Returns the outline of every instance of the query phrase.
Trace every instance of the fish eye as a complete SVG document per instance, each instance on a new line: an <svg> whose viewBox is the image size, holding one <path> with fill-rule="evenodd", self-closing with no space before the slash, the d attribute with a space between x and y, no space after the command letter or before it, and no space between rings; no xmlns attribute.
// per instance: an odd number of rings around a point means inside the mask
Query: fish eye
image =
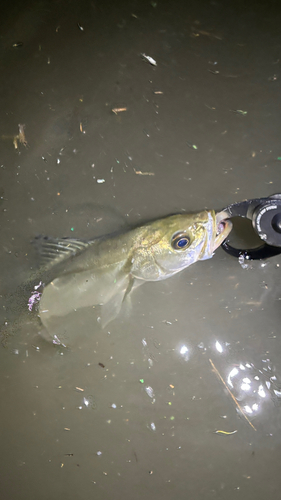
<svg viewBox="0 0 281 500"><path fill-rule="evenodd" d="M176 250L182 250L187 248L190 244L190 238L184 233L175 233L172 238L171 243L172 247Z"/></svg>

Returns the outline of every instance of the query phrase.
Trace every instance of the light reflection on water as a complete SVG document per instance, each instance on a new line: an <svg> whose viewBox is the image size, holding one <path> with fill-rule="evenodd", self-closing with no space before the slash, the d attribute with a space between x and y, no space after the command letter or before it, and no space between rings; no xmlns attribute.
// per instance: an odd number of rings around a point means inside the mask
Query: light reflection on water
<svg viewBox="0 0 281 500"><path fill-rule="evenodd" d="M231 344L217 340L211 346L205 347L202 341L196 347L212 356L220 355L224 362L223 372L220 367L219 372L225 385L229 390L237 402L239 407L250 417L255 417L262 412L266 412L274 404L281 404L281 388L278 384L278 376L270 359L271 358L261 359L260 364L249 361L241 361L238 357L237 362L233 361L233 355L231 355L231 363L227 362L231 352ZM178 356L186 362L190 361L194 355L199 352L185 344L181 344L175 350ZM216 365L220 364L216 362Z"/></svg>

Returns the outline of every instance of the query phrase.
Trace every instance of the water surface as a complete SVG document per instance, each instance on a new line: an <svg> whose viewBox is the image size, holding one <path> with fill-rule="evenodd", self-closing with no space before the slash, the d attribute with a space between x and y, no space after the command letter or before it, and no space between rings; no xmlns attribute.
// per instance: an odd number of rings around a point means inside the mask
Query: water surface
<svg viewBox="0 0 281 500"><path fill-rule="evenodd" d="M1 135L17 135L19 123L24 123L28 147L15 150L12 139L1 142L1 318L4 322L6 297L27 279L36 267L36 257L29 242L38 234L88 238L182 210L220 209L233 202L280 192L280 16L275 3L195 2L65 2L45 2L10 5L1 17ZM146 284L135 292L118 318L102 331L96 310L82 310L67 317L64 325L68 349L47 344L38 334L39 326L19 319L17 329L1 350L1 500L81 498L187 499L260 499L279 493L281 357L280 331L280 256L245 268L219 248L212 260L196 264L168 281ZM142 52L156 60L157 66L151 65L141 57ZM21 313L22 306L16 302L11 320ZM128 108L114 114L112 108Z"/></svg>

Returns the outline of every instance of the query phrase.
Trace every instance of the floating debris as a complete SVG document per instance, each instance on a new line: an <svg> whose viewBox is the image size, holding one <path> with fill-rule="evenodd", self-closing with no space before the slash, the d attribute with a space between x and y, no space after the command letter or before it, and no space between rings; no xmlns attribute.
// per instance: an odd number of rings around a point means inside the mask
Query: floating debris
<svg viewBox="0 0 281 500"><path fill-rule="evenodd" d="M18 141L26 147L27 147L28 144L26 139L24 129L25 129L25 125L23 124L18 124L19 130L18 134L16 135L2 135L2 139L4 140L8 139L13 140L13 144L16 150L17 148L18 150Z"/></svg>
<svg viewBox="0 0 281 500"><path fill-rule="evenodd" d="M230 109L229 111L231 112L245 116L247 113L247 111L239 110L234 110Z"/></svg>
<svg viewBox="0 0 281 500"><path fill-rule="evenodd" d="M152 65L155 66L157 66L157 64L155 60L151 57L143 53L142 52L141 56Z"/></svg>
<svg viewBox="0 0 281 500"><path fill-rule="evenodd" d="M217 430L216 429L215 434L219 434L230 435L234 434L238 432L237 430L231 431L229 432L221 430Z"/></svg>
<svg viewBox="0 0 281 500"><path fill-rule="evenodd" d="M19 129L19 133L16 137L22 145L23 144L26 148L27 144L27 143L24 130L25 128L25 124L18 124Z"/></svg>
<svg viewBox="0 0 281 500"><path fill-rule="evenodd" d="M154 398L155 395L153 390L152 387L148 386L144 388L146 389L145 390L147 394L150 398Z"/></svg>
<svg viewBox="0 0 281 500"><path fill-rule="evenodd" d="M19 48L23 46L23 42L17 42L13 44L12 47L15 48Z"/></svg>
<svg viewBox="0 0 281 500"><path fill-rule="evenodd" d="M197 150L198 148L196 145L191 143L187 142L187 146L193 149Z"/></svg>
<svg viewBox="0 0 281 500"><path fill-rule="evenodd" d="M139 170L135 170L134 168L135 174L139 175L148 176L153 176L156 175L152 172L143 172Z"/></svg>
<svg viewBox="0 0 281 500"><path fill-rule="evenodd" d="M105 183L105 179L97 179L96 181L98 184Z"/></svg>
<svg viewBox="0 0 281 500"><path fill-rule="evenodd" d="M91 408L91 409L95 410L97 406L94 397L91 395L88 396L83 398L83 403L87 408Z"/></svg>
<svg viewBox="0 0 281 500"><path fill-rule="evenodd" d="M34 291L32 291L31 295L28 300L28 310L31 312L34 306L39 303L42 293L37 291L42 285L42 284L41 280L38 285L34 286Z"/></svg>
<svg viewBox="0 0 281 500"><path fill-rule="evenodd" d="M122 112L127 111L127 108L125 107L121 108L114 108L113 107L112 112L117 115L118 113Z"/></svg>
<svg viewBox="0 0 281 500"><path fill-rule="evenodd" d="M201 30L195 29L196 30L192 32L192 36L197 37L201 35L211 37L209 38L214 38L218 40L222 40L222 37L211 32L205 30Z"/></svg>

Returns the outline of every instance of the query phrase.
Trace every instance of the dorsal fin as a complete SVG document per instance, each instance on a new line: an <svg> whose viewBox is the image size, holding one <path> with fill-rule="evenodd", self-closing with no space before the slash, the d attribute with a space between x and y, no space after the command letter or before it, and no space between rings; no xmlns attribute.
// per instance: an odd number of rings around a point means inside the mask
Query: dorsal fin
<svg viewBox="0 0 281 500"><path fill-rule="evenodd" d="M48 268L52 267L66 260L71 257L76 255L90 246L94 242L80 239L64 238L52 238L45 236L39 236L35 238L33 243L37 249L40 259L40 265L44 266Z"/></svg>

